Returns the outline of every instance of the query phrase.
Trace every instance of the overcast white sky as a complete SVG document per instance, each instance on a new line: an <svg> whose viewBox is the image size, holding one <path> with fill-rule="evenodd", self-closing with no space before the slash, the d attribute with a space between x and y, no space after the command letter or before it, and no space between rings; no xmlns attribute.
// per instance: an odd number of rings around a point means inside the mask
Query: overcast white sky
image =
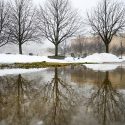
<svg viewBox="0 0 125 125"><path fill-rule="evenodd" d="M86 15L86 10L90 10L94 7L95 7L98 2L98 1L102 1L100 0L70 0L72 4L72 6L79 10L79 11L83 17L84 16ZM45 44L41 45L38 44L37 46L36 43L32 44L28 46L28 45L23 46L23 51L26 53L32 52L33 53L41 55L48 55L48 54L45 48L48 47L54 47L53 44L52 44L49 42L45 41ZM3 53L8 53L6 52L11 53L17 53L18 51L18 47L13 45L9 46L10 47L6 46L8 47L5 46L0 49L0 52ZM42 4L46 1L48 0L33 0L35 4L39 4L40 3ZM125 2L125 0L119 0L117 1L121 1ZM34 47L35 45L37 49L34 49Z"/></svg>
<svg viewBox="0 0 125 125"><path fill-rule="evenodd" d="M79 11L86 12L86 10L87 10L95 6L98 1L102 1L100 0L70 0L73 7L79 10ZM36 4L41 3L43 3L47 0L33 0Z"/></svg>
<svg viewBox="0 0 125 125"><path fill-rule="evenodd" d="M74 8L79 10L79 13L82 14L80 15L84 17L86 14L86 12L90 10L94 7L96 7L97 3L102 0L70 0L71 2L71 4ZM36 2L36 4L43 3L41 4L45 3L46 0L33 0L35 4ZM120 2L121 1L125 2L125 0L116 0Z"/></svg>

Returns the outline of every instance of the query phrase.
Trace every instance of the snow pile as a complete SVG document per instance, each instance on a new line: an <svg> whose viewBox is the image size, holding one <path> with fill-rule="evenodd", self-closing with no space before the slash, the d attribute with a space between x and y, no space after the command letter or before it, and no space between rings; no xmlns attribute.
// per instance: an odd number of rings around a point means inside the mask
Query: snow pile
<svg viewBox="0 0 125 125"><path fill-rule="evenodd" d="M86 67L95 71L109 71L114 70L120 66L120 64L84 64Z"/></svg>
<svg viewBox="0 0 125 125"><path fill-rule="evenodd" d="M110 63L121 62L125 60L125 57L124 59L120 59L116 56L112 54L106 53L96 53L91 55L90 55L84 58L78 58L80 59L76 58L68 57L65 59L65 61L70 62L78 62L79 64L79 62L83 63L87 62L88 63Z"/></svg>
<svg viewBox="0 0 125 125"><path fill-rule="evenodd" d="M104 53L95 53L95 54L88 56L82 60L84 61L82 62L88 62L97 63L95 62L100 63L107 63L110 62L108 63L114 62L112 63L117 62L121 62L124 60L121 60L116 56L112 54Z"/></svg>

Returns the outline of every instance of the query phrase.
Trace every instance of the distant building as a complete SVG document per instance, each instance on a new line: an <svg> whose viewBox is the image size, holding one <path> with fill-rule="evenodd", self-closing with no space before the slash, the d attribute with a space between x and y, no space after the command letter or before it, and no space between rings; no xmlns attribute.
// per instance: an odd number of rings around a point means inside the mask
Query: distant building
<svg viewBox="0 0 125 125"><path fill-rule="evenodd" d="M99 36L87 36L89 37L83 36L79 36L75 39L72 39L71 42L71 48L74 48L76 45L77 49L75 50L79 50L81 49L85 50L83 52L87 51L85 52L89 51L89 53L93 53L94 49L95 49L96 52L104 52L105 50L105 46L103 42ZM123 36L114 36L109 46L111 52L112 51L116 51L112 49L118 48L116 49L121 48L121 44L122 42L122 47L125 48L125 34L121 35Z"/></svg>

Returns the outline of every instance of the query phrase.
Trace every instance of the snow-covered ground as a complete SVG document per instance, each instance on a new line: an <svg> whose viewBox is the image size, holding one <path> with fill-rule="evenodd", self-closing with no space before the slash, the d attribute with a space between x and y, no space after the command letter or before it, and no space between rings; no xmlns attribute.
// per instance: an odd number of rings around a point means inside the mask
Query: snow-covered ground
<svg viewBox="0 0 125 125"><path fill-rule="evenodd" d="M63 60L54 59L50 59L46 56L34 56L24 55L14 54L16 55L12 54L0 54L0 64L4 64L7 63L7 64L14 63L25 63L40 62L44 61L48 62L52 62L67 63L100 63L98 64L84 64L86 67L96 71L106 71L113 70L120 66L121 66L121 62L125 61L125 57L122 58L124 59L120 59L116 56L112 54L102 53L98 54L100 53L95 53L95 54L87 56L86 58L79 58L81 59L75 58L75 59L71 57L68 57ZM33 72L41 70L42 69L28 69L30 70L24 69L4 69L0 70L0 75L3 75L7 73L8 74L12 74L10 73L14 74L25 73ZM124 63L123 66L125 66Z"/></svg>
<svg viewBox="0 0 125 125"><path fill-rule="evenodd" d="M34 56L24 55L14 54L16 55L12 54L0 54L0 62L1 64L6 63L25 63L40 62L44 61L49 62L61 62L59 63L63 62L62 63L66 61L62 60L50 59L48 57L44 56Z"/></svg>
<svg viewBox="0 0 125 125"><path fill-rule="evenodd" d="M78 58L73 59L72 57L68 57L63 60L53 59L49 59L48 57L44 56L34 56L24 55L14 54L16 55L12 54L0 54L0 62L1 64L6 63L24 63L39 62L45 61L48 62L53 62L66 63L70 63L74 62L75 63L79 62L80 64L80 62L83 63L85 62L90 63L112 63L121 62L125 60L125 57L124 59L120 59L116 56L112 54L103 53L99 54L100 53L95 53L95 54L87 56L86 58L82 58L78 59Z"/></svg>

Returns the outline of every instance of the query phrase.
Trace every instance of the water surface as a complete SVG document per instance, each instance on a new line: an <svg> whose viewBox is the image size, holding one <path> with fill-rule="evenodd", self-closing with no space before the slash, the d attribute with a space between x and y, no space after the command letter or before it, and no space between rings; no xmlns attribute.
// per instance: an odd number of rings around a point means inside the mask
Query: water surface
<svg viewBox="0 0 125 125"><path fill-rule="evenodd" d="M0 125L124 125L125 123L125 69L121 67L117 68L116 70L103 72L90 70L83 66L78 66L76 67L69 67L59 68L55 67L55 68L48 69L35 73L22 74L14 75L1 76L0 79Z"/></svg>

